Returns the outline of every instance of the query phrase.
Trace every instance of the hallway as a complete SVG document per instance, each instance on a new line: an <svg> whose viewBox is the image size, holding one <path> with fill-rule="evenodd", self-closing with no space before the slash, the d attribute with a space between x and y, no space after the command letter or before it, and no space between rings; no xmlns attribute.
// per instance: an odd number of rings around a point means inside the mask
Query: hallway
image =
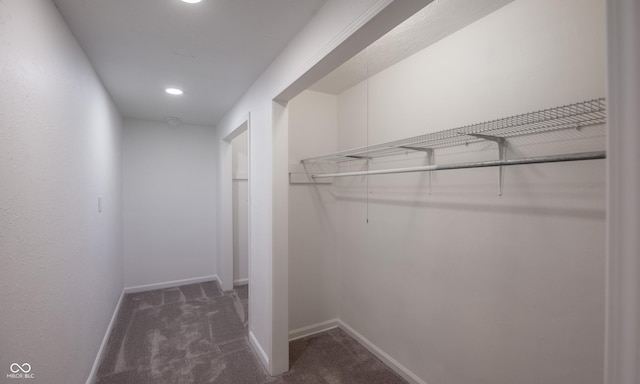
<svg viewBox="0 0 640 384"><path fill-rule="evenodd" d="M35 384L173 383L466 384L640 384L640 180L636 165L640 163L640 1L636 0L162 0L110 1L88 0L0 0L0 262L4 272L0 305L0 383L26 379Z"/></svg>

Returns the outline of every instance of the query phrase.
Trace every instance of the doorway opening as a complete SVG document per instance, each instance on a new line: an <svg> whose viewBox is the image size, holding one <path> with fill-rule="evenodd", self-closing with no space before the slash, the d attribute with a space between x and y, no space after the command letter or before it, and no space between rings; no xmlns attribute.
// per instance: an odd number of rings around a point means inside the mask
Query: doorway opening
<svg viewBox="0 0 640 384"><path fill-rule="evenodd" d="M232 190L232 204L233 240L232 244L233 252L233 285L236 301L237 311L241 316L241 321L248 326L249 302L249 200L249 163L248 138L249 134L246 123L239 128L244 131L231 140L232 166L231 178Z"/></svg>
<svg viewBox="0 0 640 384"><path fill-rule="evenodd" d="M221 222L226 229L220 239L220 257L218 261L218 277L221 287L225 291L233 291L234 303L237 312L245 326L249 327L250 251L250 163L249 146L250 140L249 119L247 118L230 134L221 140L221 150L225 153L222 168L221 191L226 197L227 203L219 207Z"/></svg>
<svg viewBox="0 0 640 384"><path fill-rule="evenodd" d="M245 131L231 141L232 151L232 199L233 221L233 281L234 287L247 286L249 281L248 262L248 152L248 131Z"/></svg>

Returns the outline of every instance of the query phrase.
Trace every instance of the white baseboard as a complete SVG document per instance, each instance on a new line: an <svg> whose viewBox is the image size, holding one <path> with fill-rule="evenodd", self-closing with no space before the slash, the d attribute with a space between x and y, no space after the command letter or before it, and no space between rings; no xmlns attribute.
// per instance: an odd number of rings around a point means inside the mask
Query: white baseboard
<svg viewBox="0 0 640 384"><path fill-rule="evenodd" d="M333 329L339 326L339 320L336 318L308 326L289 331L289 341L295 340Z"/></svg>
<svg viewBox="0 0 640 384"><path fill-rule="evenodd" d="M338 327L344 331L361 344L395 372L411 384L427 384L427 383L383 351L378 347L340 319L336 318L308 326L289 331L289 341L293 341L302 338L330 330Z"/></svg>
<svg viewBox="0 0 640 384"><path fill-rule="evenodd" d="M100 362L110 336L124 298L125 294L124 289L120 296L113 313L100 346L89 375L87 379L86 384L92 384L95 379Z"/></svg>
<svg viewBox="0 0 640 384"><path fill-rule="evenodd" d="M224 286L225 288L225 286L222 281L222 280L219 275L218 277L216 274L216 279L218 283L219 287L223 292L227 292L229 291L225 291ZM233 289L233 286L230 288Z"/></svg>
<svg viewBox="0 0 640 384"><path fill-rule="evenodd" d="M255 336L251 330L249 332L249 338L250 344L253 348L260 358L266 370L267 368L268 371L269 365L269 359L267 355Z"/></svg>
<svg viewBox="0 0 640 384"><path fill-rule="evenodd" d="M399 375L411 384L427 384L427 383L409 370L383 351L378 347L341 320L337 319L338 327L355 339L362 345L393 370Z"/></svg>
<svg viewBox="0 0 640 384"><path fill-rule="evenodd" d="M247 285L249 283L249 279L247 278L243 278L245 279L240 279L234 280L234 286L238 286Z"/></svg>
<svg viewBox="0 0 640 384"><path fill-rule="evenodd" d="M211 281L217 281L221 287L221 282L217 275L210 275L208 276L204 276L180 280L176 280L172 281L143 285L128 287L124 289L124 294L130 293L134 293L147 291L151 290L167 288L190 284Z"/></svg>

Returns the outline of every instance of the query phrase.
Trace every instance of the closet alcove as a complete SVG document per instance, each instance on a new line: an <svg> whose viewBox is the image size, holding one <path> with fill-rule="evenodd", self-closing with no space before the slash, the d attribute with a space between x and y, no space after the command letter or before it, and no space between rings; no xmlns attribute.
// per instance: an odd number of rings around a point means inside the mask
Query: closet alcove
<svg viewBox="0 0 640 384"><path fill-rule="evenodd" d="M457 0L433 2L289 102L289 323L291 339L337 326L374 352L410 382L441 383L561 383L600 384L603 378L605 275L605 236L606 48L604 2L600 0L544 0L476 1Z"/></svg>

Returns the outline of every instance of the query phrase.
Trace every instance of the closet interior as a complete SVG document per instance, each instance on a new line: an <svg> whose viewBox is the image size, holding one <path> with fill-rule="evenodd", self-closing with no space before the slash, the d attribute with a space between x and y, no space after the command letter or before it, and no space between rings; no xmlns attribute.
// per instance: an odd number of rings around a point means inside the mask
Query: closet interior
<svg viewBox="0 0 640 384"><path fill-rule="evenodd" d="M375 352L410 382L519 384L536 383L601 383L604 339L605 261L605 232L606 48L604 2L600 0L482 0L434 1L289 102L289 241L289 326L292 339L338 325Z"/></svg>

